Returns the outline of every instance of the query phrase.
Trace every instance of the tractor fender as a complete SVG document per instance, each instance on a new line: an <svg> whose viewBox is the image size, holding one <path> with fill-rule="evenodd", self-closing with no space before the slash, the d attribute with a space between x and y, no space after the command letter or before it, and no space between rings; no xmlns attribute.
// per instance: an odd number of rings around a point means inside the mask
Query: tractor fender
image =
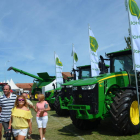
<svg viewBox="0 0 140 140"><path fill-rule="evenodd" d="M105 91L105 93L106 95L111 92L115 91L118 90L118 89L121 90L120 86L116 84L115 84L111 86ZM115 89L116 89L116 90L115 90Z"/></svg>

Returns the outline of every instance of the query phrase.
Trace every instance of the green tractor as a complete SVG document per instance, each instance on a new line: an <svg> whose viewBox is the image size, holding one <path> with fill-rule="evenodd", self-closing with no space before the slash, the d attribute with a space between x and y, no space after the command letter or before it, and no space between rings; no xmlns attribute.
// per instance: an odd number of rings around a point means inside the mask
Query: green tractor
<svg viewBox="0 0 140 140"><path fill-rule="evenodd" d="M96 77L92 78L84 79L77 82L72 85L72 88L73 102L67 106L70 111L70 116L73 123L76 127L83 130L96 128L100 122L100 120L104 120L107 117L111 117L111 120L113 128L117 131L123 135L130 135L134 134L139 133L140 130L138 101L137 99L136 88L135 75L133 70L132 51L130 50L123 50L121 51L109 53L107 55L108 59L110 62L110 73L104 73ZM104 61L103 57L100 56L102 63L102 65L104 65ZM140 80L139 73L138 74L138 84L140 84Z"/></svg>
<svg viewBox="0 0 140 140"><path fill-rule="evenodd" d="M10 67L9 66L8 71L13 70L13 71L18 72L21 74L29 76L33 78L34 78L33 83L31 94L33 96L34 100L38 100L37 99L38 94L42 93L42 87L47 85L51 83L51 82L55 80L55 76L49 76L47 72L40 73L36 73L38 74L38 76L31 74L22 70L18 69L14 67Z"/></svg>
<svg viewBox="0 0 140 140"><path fill-rule="evenodd" d="M45 94L45 100L48 101L49 105L50 105L51 109L55 109L54 105L56 104L54 104L57 96L61 91L62 87L55 88L55 86L54 84L54 89L52 90L46 91ZM73 79L73 77L67 77L67 79L65 79L63 78L64 83L65 83Z"/></svg>
<svg viewBox="0 0 140 140"><path fill-rule="evenodd" d="M68 104L72 103L73 99L72 94L72 85L75 83L84 79L91 78L91 65L84 65L86 66L81 66L77 67L78 69L79 70L73 70L74 74L74 80L72 80L63 84L61 87L62 87L61 92L60 90L56 97L54 102L54 106L57 114L60 116L62 116L69 115ZM78 79L80 80L76 80L76 78L75 71L78 71L79 73ZM109 66L107 65L105 65L105 71L108 72L108 70ZM101 70L101 66L100 64L102 63L99 63L99 66Z"/></svg>
<svg viewBox="0 0 140 140"><path fill-rule="evenodd" d="M52 110L53 109L54 111L55 108L54 107L55 97L57 93L61 90L61 87L51 90L45 92L45 100L48 101L49 104Z"/></svg>

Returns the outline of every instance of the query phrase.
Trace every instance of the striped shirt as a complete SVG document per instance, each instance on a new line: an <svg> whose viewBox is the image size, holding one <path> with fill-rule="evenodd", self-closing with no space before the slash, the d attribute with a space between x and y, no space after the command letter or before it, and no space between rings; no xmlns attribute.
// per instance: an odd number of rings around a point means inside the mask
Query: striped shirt
<svg viewBox="0 0 140 140"><path fill-rule="evenodd" d="M11 110L14 106L15 101L17 96L11 93L9 98L8 98L4 95L0 97L0 106L2 109L1 113L1 117L0 121L5 122L9 122L11 115Z"/></svg>

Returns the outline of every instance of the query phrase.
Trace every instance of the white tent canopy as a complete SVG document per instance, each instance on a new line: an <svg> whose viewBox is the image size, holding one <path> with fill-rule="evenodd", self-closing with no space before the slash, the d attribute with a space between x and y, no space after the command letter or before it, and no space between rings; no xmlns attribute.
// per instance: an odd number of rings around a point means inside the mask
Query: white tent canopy
<svg viewBox="0 0 140 140"><path fill-rule="evenodd" d="M8 86L10 82L9 81L8 79L6 83L8 83Z"/></svg>
<svg viewBox="0 0 140 140"><path fill-rule="evenodd" d="M55 85L55 89L56 87L56 80L54 80L54 81L47 85L42 87L42 93L45 94L45 92L50 90L54 89L53 84Z"/></svg>
<svg viewBox="0 0 140 140"><path fill-rule="evenodd" d="M23 89L21 89L18 87L16 85L13 81L12 78L9 83L9 85L10 85L12 90L21 91L23 91Z"/></svg>

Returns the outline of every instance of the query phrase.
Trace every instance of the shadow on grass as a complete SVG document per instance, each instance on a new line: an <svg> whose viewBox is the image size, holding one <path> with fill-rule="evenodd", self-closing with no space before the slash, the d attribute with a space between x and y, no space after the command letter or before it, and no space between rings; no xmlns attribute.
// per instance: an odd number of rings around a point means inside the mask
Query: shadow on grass
<svg viewBox="0 0 140 140"><path fill-rule="evenodd" d="M40 139L40 136L37 134L33 134L31 135L32 139L36 139L34 140Z"/></svg>
<svg viewBox="0 0 140 140"><path fill-rule="evenodd" d="M99 133L101 135L114 136L119 136L117 137L122 136L112 128L112 125L110 121L110 118L108 118L104 120L100 122L100 123L98 127L99 128L97 128L92 131Z"/></svg>
<svg viewBox="0 0 140 140"><path fill-rule="evenodd" d="M69 124L69 125L63 127L62 129L58 130L59 131L61 135L72 136L73 135L75 137L79 136L80 134L80 136L85 135L91 135L92 134L92 130L80 130L76 128L73 124Z"/></svg>
<svg viewBox="0 0 140 140"><path fill-rule="evenodd" d="M106 135L109 136L118 136L116 137L122 136L118 134L120 133L118 133L113 129L112 128L111 124L109 119L105 119L107 120L101 121L101 122L97 128L92 130L82 130L78 129L72 124L65 126L61 129L57 131L62 132L59 134L63 135L72 136L72 133L75 138L77 135L81 136L95 134L105 135L106 137Z"/></svg>

